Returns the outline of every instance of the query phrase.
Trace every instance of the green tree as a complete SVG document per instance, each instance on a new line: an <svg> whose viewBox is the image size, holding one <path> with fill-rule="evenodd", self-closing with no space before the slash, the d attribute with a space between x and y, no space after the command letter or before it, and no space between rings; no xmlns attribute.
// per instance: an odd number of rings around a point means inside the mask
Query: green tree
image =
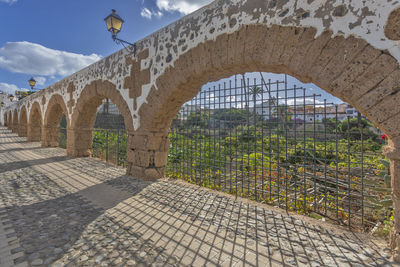
<svg viewBox="0 0 400 267"><path fill-rule="evenodd" d="M230 129L237 127L239 125L248 123L247 122L247 118L249 115L246 110L236 109L218 109L214 111L214 112L211 119L214 120L223 121L225 126L226 127Z"/></svg>
<svg viewBox="0 0 400 267"><path fill-rule="evenodd" d="M361 140L361 133L362 135L364 140L370 139L375 140L377 139L378 135L373 132L370 128L373 127L372 123L365 119L353 118L354 119L349 119L345 120L338 125L337 130L337 131L345 136L347 135L349 136L351 140Z"/></svg>
<svg viewBox="0 0 400 267"><path fill-rule="evenodd" d="M202 110L198 110L191 113L190 113L185 122L184 125L185 128L190 127L196 127L204 128L208 127L208 123L207 116L206 112Z"/></svg>

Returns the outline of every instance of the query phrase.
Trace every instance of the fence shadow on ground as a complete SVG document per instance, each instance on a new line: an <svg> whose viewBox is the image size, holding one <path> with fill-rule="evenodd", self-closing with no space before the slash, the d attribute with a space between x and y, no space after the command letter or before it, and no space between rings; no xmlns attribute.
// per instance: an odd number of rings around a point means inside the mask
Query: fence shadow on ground
<svg viewBox="0 0 400 267"><path fill-rule="evenodd" d="M82 239L82 232L92 223L104 214L104 209L98 207L82 196L91 191L105 194L99 189L104 184L98 184L73 194L69 194L60 188L56 189L52 185L47 187L44 184L52 184L52 180L44 181L42 176L39 186L44 185L41 192L36 190L39 188L32 188L32 192L22 192L23 197L36 198L38 202L30 205L10 206L5 207L8 216L3 218L3 223L13 227L15 231L15 236L18 237L20 248L16 248L12 252L24 252L25 256L16 259L15 264L26 261L32 264L50 264L60 258L71 249L84 243ZM109 208L139 192L144 187L136 187L136 192L131 194L106 196L107 202L111 203L105 208ZM20 187L13 182L8 187L15 187L14 194L18 196ZM123 177L118 177L106 183L119 183L119 179L127 179ZM40 197L51 198L50 200L40 201ZM60 197L60 193L65 195Z"/></svg>
<svg viewBox="0 0 400 267"><path fill-rule="evenodd" d="M121 228L125 228L146 240L146 244L150 244L155 248L163 252L155 255L169 258L172 263L185 266L191 265L196 266L232 266L236 264L248 266L264 266L269 265L284 266L311 265L334 266L353 266L359 264L363 266L380 266L391 263L381 253L379 246L372 244L367 245L355 235L348 236L325 230L319 226L310 224L296 218L229 198L198 188L189 188L168 183L155 183L148 187L136 197L123 202L114 208L108 211L113 222Z"/></svg>

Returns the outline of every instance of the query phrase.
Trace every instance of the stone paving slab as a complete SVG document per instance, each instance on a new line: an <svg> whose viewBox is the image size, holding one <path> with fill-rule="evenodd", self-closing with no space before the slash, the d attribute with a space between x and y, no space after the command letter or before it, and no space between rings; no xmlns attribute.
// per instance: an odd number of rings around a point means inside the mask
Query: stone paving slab
<svg viewBox="0 0 400 267"><path fill-rule="evenodd" d="M301 216L287 213L276 208L246 200L239 199L180 181L164 179L154 183L146 182L124 175L125 170L91 158L77 159L65 157L65 150L57 148L41 148L39 143L27 143L4 128L0 128L0 266L100 266L400 266L390 261L390 255L385 243L366 235L349 232L345 229Z"/></svg>

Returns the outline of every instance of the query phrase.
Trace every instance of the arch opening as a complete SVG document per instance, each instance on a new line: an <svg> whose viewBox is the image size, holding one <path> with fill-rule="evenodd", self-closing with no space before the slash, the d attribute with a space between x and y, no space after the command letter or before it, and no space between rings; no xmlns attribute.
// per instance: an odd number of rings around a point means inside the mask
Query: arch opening
<svg viewBox="0 0 400 267"><path fill-rule="evenodd" d="M4 117L4 126L8 126L8 119L7 112L5 112L4 115L3 119Z"/></svg>
<svg viewBox="0 0 400 267"><path fill-rule="evenodd" d="M27 112L25 107L22 107L20 111L19 128L19 133L18 131L19 136L23 137L27 137L27 129L28 125Z"/></svg>
<svg viewBox="0 0 400 267"><path fill-rule="evenodd" d="M32 105L30 112L28 124L28 141L33 142L40 142L42 137L42 117L41 110L40 106L38 102L34 102Z"/></svg>
<svg viewBox="0 0 400 267"><path fill-rule="evenodd" d="M58 142L58 146L65 149L67 148L67 129L68 125L66 116L67 115L63 114L60 121L59 135Z"/></svg>
<svg viewBox="0 0 400 267"><path fill-rule="evenodd" d="M110 99L106 98L98 108L94 125L92 147L92 157L99 158L109 163L126 167L127 144L128 138L123 116L118 109L118 108Z"/></svg>
<svg viewBox="0 0 400 267"><path fill-rule="evenodd" d="M238 75L205 85L193 99L185 103L171 122L170 144L166 175L170 177L181 178L187 181L235 195L281 207L287 210L348 225L352 228L369 232L379 223L391 216L391 185L385 175L389 174L389 162L382 153L382 148L386 143L384 134L370 121L351 105L331 95L312 84L303 84L291 76L260 73L247 73L243 76ZM384 231L383 227L378 227L374 232L381 235Z"/></svg>
<svg viewBox="0 0 400 267"><path fill-rule="evenodd" d="M76 156L95 156L103 158L106 157L106 160L117 158L117 156L109 154L111 147L107 147L108 153L98 153L98 146L104 144L110 146L110 140L113 139L126 138L126 131L133 131L133 124L131 114L125 101L112 83L105 81L96 81L84 88L77 103L72 116L71 127L68 131L68 139L67 150L69 155ZM123 125L122 129L115 132L104 130L99 130L95 131L94 127L103 124L101 116L98 116L106 106L110 104L123 116ZM118 151L124 150L116 161L118 164L126 153L126 149L121 146ZM104 124L102 128L108 128Z"/></svg>
<svg viewBox="0 0 400 267"><path fill-rule="evenodd" d="M53 95L49 101L46 111L44 121L43 128L43 132L42 147L56 147L60 146L66 148L66 129L69 124L69 120L67 115L68 111L64 101L61 95Z"/></svg>

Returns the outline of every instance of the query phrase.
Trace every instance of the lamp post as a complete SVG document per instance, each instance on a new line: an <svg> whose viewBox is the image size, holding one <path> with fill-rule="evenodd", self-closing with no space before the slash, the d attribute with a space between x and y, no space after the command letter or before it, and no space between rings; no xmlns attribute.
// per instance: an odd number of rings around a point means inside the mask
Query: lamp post
<svg viewBox="0 0 400 267"><path fill-rule="evenodd" d="M106 23L107 29L108 31L112 33L112 39L118 44L122 44L125 48L125 44L126 44L133 47L133 53L135 57L136 55L136 43L130 43L124 40L117 38L117 35L121 30L124 21L116 12L116 10L112 9L112 13L109 15L104 19Z"/></svg>
<svg viewBox="0 0 400 267"><path fill-rule="evenodd" d="M36 85L36 81L32 76L28 81L29 85L30 85L32 90L33 90L35 85Z"/></svg>
<svg viewBox="0 0 400 267"><path fill-rule="evenodd" d="M28 81L30 88L31 86L32 91L35 90L41 90L38 88L34 88L37 82L32 76Z"/></svg>

